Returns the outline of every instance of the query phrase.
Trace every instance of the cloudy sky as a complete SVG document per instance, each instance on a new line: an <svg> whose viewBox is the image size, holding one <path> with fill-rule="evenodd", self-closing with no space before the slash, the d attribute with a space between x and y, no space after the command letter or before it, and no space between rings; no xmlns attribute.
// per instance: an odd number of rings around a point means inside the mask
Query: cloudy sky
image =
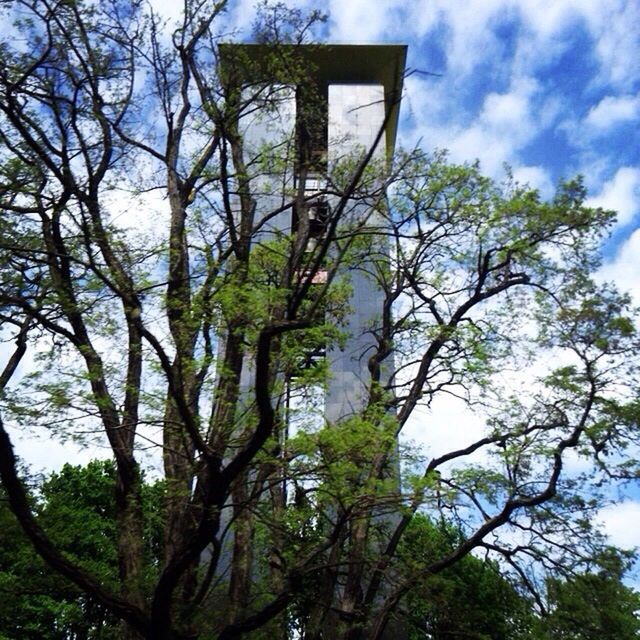
<svg viewBox="0 0 640 640"><path fill-rule="evenodd" d="M329 18L318 34L323 41L346 43L408 43L408 71L401 111L400 141L405 147L448 148L454 161L480 160L484 172L499 178L505 162L510 164L517 178L538 188L543 196L550 196L559 180L583 173L592 204L618 210L618 224L604 248L601 275L634 292L640 305L640 9L638 0L389 0L325 0ZM628 498L620 506L602 511L602 518L616 543L627 546L638 542L628 533L640 530L640 501ZM255 12L255 0L231 0L226 19L241 39L249 39ZM172 0L152 0L152 5L170 19L183 3ZM51 443L42 443L41 451L32 450L35 465L46 466L52 455ZM308 0L285 0L287 6L311 9L318 5ZM441 440L451 445L451 433L443 426ZM463 413L454 415L457 422L468 419Z"/></svg>
<svg viewBox="0 0 640 640"><path fill-rule="evenodd" d="M455 161L480 159L484 172L499 177L507 161L518 179L540 189L541 195L550 196L559 180L583 174L593 204L618 210L618 225L603 251L603 275L635 290L640 303L640 233L637 229L640 219L640 3L633 0L359 0L327 0L328 21L320 35L323 40L344 43L408 43L408 71L415 71L406 80L401 113L400 142L406 146L447 148ZM229 21L247 38L255 15L254 0L235 0L230 3ZM318 5L307 0L286 0L285 5L309 9ZM157 7L167 12L168 0L154 0Z"/></svg>
<svg viewBox="0 0 640 640"><path fill-rule="evenodd" d="M408 72L401 110L400 143L407 147L448 148L454 161L480 160L484 173L500 178L506 161L518 179L539 189L543 196L550 196L559 180L583 174L592 205L618 210L618 222L604 248L600 276L632 291L640 305L640 2L634 0L369 0L328 0L329 19L320 35L324 41L344 43L408 43ZM620 504L601 510L600 518L615 543L626 547L640 544L640 498L632 491ZM441 407L449 417L429 432L436 447L460 444L480 427L460 406ZM247 38L254 15L254 0L235 0L227 19ZM289 0L286 5L304 8L318 6L304 0ZM452 433L451 424L467 424L467 428ZM160 8L165 0L155 0ZM419 439L419 424L414 433Z"/></svg>

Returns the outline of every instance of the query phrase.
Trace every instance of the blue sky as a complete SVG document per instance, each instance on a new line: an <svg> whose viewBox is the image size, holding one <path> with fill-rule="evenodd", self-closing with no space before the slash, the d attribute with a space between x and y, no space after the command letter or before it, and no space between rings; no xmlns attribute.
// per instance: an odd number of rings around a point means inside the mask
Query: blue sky
<svg viewBox="0 0 640 640"><path fill-rule="evenodd" d="M504 163L510 164L517 179L539 189L543 197L551 196L558 181L581 173L589 190L590 204L618 210L620 220L603 249L604 265L601 275L633 291L640 303L640 105L640 2L634 0L387 0L326 0L324 6L330 18L315 34L323 41L345 43L407 43L409 70L417 70L405 80L399 141L404 147L447 148L454 162L480 160L484 172L494 177L502 176ZM225 19L239 39L249 39L257 0L230 0ZM152 0L151 4L166 17L178 17L181 4L168 0ZM286 6L309 10L320 7L316 0L283 0Z"/></svg>
<svg viewBox="0 0 640 640"><path fill-rule="evenodd" d="M405 81L399 140L404 147L448 148L454 161L480 160L484 172L494 177L503 176L503 163L510 163L517 178L539 189L543 196L550 196L559 180L583 173L590 195L590 204L619 210L619 221L603 251L604 263L599 275L632 292L640 305L640 4L636 0L374 0L325 0L330 17L319 33L323 41L345 43L408 43L408 68L415 71ZM616 543L628 546L640 542L640 500L629 499L602 512L602 518ZM242 39L248 38L255 15L255 0L231 0L226 20ZM177 17L182 3L174 0L151 0L151 4L168 18ZM461 408L448 406L448 423L464 421L466 437L475 428ZM39 458L46 467L54 457L50 442L42 442L41 450L32 442L37 467ZM318 4L309 0L285 0L287 6L314 9ZM450 449L455 439L445 423L440 438Z"/></svg>
<svg viewBox="0 0 640 640"><path fill-rule="evenodd" d="M326 4L330 17L320 34L323 41L346 43L408 43L408 69L417 70L406 79L398 141L405 147L448 148L453 160L463 162L479 159L484 172L499 179L505 162L510 164L517 179L539 189L543 197L550 197L559 180L582 174L589 191L589 204L618 210L618 223L603 248L604 263L599 276L631 291L640 305L640 2L634 0L375 0L328 0ZM640 503L634 490L620 504L603 509L599 517L615 543L625 547L640 543ZM448 414L435 444L451 448L456 437L448 426L456 423L468 425L457 433L469 435L481 425L461 407L449 405L440 409ZM254 0L236 0L230 4L229 20L246 38L255 15ZM292 0L284 3L290 7L315 8L317 4L303 0ZM155 0L157 6L168 6L168 0Z"/></svg>
<svg viewBox="0 0 640 640"><path fill-rule="evenodd" d="M328 23L317 33L323 41L349 43L408 43L408 69L418 70L406 79L401 115L400 143L407 147L447 148L455 162L479 159L486 174L501 177L505 161L511 165L517 178L538 188L543 196L550 196L559 180L583 174L592 204L618 210L619 223L603 249L604 265L602 275L635 292L640 303L640 168L640 2L633 0L372 0L327 0ZM255 15L255 0L231 0L226 18L241 38L248 38ZM167 0L153 0L153 4L166 15L177 15L178 5ZM305 9L317 8L318 3L308 0L285 0L284 5Z"/></svg>

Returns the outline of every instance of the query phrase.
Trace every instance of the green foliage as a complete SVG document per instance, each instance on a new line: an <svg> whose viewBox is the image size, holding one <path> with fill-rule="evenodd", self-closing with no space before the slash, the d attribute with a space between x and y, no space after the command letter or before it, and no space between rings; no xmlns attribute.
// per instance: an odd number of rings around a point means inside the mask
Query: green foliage
<svg viewBox="0 0 640 640"><path fill-rule="evenodd" d="M1 586L16 597L1 604L5 634L11 637L80 636L106 639L115 633L117 615L152 636L191 637L214 624L228 636L247 623L257 638L292 624L314 639L340 634L351 639L385 621L383 602L405 602L414 636L520 639L529 622L524 601L493 564L466 552L484 546L518 566L523 555L542 566L570 566L602 543L590 522L606 481L638 475L638 311L614 287L593 282L600 242L615 214L588 206L581 177L562 183L550 202L508 173L501 183L481 175L478 164L452 164L444 153L410 152L360 166L369 149L357 147L327 167L322 148L294 149L307 132L312 139L326 110L305 51L297 47L324 16L274 3L261 4L255 33L263 49L218 45L224 1L184 2L185 18L168 32L144 2L127 0L42 2L9 0L0 4L3 17L21 14L13 36L0 44L0 337L24 366L0 392L1 432L23 428L65 438L96 438L118 463L65 468L41 484L32 508L55 547L118 598L100 598L100 589L77 578L88 593L54 578L21 537L8 512L0 513L18 548L2 547ZM481 433L427 410L451 393L488 421ZM147 485L139 472L146 443L155 443L167 483ZM550 620L565 634L568 585L549 582ZM433 457L428 444L434 420L446 421L456 448ZM328 420L323 392L345 383L345 414ZM0 445L3 479L9 489L17 484L8 436ZM407 426L421 428L422 450L398 447L397 436ZM263 116L256 129L274 130L252 150L246 126ZM341 348L348 373L332 382L330 360ZM358 295L369 288L379 308L360 315ZM413 515L428 507L441 525ZM288 113L296 86L298 122ZM406 462L413 466L401 484L396 473ZM311 202L320 203L311 238ZM500 532L522 531L523 545ZM587 472L575 471L575 456L587 463Z"/></svg>
<svg viewBox="0 0 640 640"><path fill-rule="evenodd" d="M450 640L633 640L640 637L640 594L623 583L622 579L629 566L629 555L611 548L597 557L592 570L565 578L549 576L546 581L544 613L536 612L532 595L517 589L504 575L503 568L493 561L469 555L450 567L434 575L424 572L424 567L452 553L463 538L456 527L443 521L436 524L424 516L416 515L402 544L400 572L409 572L414 583L406 598L400 618L408 624L409 639Z"/></svg>
<svg viewBox="0 0 640 640"><path fill-rule="evenodd" d="M451 567L435 575L424 572L424 567L452 553L461 540L461 534L455 527L444 522L436 523L421 515L415 515L403 543L400 556L402 563L400 571L408 571L412 577L413 585L403 604L410 640L430 639L435 640L529 640L533 618L530 601L515 589L513 585L503 576L499 566L495 562L469 555Z"/></svg>
<svg viewBox="0 0 640 640"><path fill-rule="evenodd" d="M2 498L0 508L0 637L16 640L115 640L121 637L120 622L66 579L60 577L36 554ZM114 591L118 589L117 532L115 505L115 477L113 463L94 460L84 467L67 465L44 480L34 493L35 510L41 525L55 544L102 583ZM148 581L154 577L159 560L163 490L161 482L144 486L144 512L147 546L146 573Z"/></svg>
<svg viewBox="0 0 640 640"><path fill-rule="evenodd" d="M590 572L582 573L566 579L551 578L546 582L548 614L538 622L540 636L541 640L636 640L640 635L640 593L624 584L622 580L627 562L617 552L609 551L608 556L600 559L600 568L596 567Z"/></svg>

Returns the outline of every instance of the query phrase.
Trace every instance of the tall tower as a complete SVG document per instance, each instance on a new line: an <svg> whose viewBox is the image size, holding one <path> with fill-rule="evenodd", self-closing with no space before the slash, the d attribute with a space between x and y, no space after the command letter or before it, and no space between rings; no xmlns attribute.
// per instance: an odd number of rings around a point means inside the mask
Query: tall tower
<svg viewBox="0 0 640 640"><path fill-rule="evenodd" d="M394 151L407 45L281 45L276 48L257 44L223 45L221 52L249 75L252 85L261 84L265 87L262 99L263 108L249 108L241 118L240 127L247 157L253 162L263 148L283 159L271 170L267 167L258 179L255 222L260 228L255 241L266 240L295 229L295 211L285 210L273 217L272 212L282 206L283 191L295 192L302 180L305 194L309 196L324 189L326 171L347 156L369 151L378 142L372 159L382 163L390 159ZM327 353L331 375L325 402L325 416L329 422L336 423L361 409L366 401L369 357L374 344L372 328L381 314L382 294L360 270L351 274L352 297L350 303L351 311L345 321L348 338L343 350L334 349ZM310 212L311 224L320 230L323 222L323 202L317 202ZM375 224L375 214L367 210L367 203L354 204L363 218L369 217ZM270 218L262 224L261 216Z"/></svg>
<svg viewBox="0 0 640 640"><path fill-rule="evenodd" d="M221 46L221 56L238 75L235 79L239 133L242 139L247 172L251 171L251 195L253 199L253 242L266 244L292 237L299 229L296 205L291 206L292 194L303 195L308 204L305 214L310 244L321 239L341 191L326 182L335 168L369 156L385 172L394 150L406 54L406 45L367 45L277 46L243 44ZM339 428L341 423L361 413L368 403L371 386L370 358L378 349L379 328L384 305L384 293L364 268L349 268L350 298L342 328L347 337L340 348L331 348L320 356L326 357L330 375L324 398L324 418L329 425ZM370 199L353 197L343 222L360 221L360 229L379 227L383 218ZM363 248L363 267L377 251L377 259L384 258L385 248L379 232L368 235L364 230L360 238L376 238L380 246ZM241 385L246 392L252 388L254 372L250 361L243 368ZM402 638L405 634L396 627L385 638ZM382 515L375 517L389 525L395 516ZM385 477L399 477L396 470L385 471ZM391 371L391 356L387 356L385 371ZM344 584L338 584L335 598L339 598ZM321 268L315 275L322 284L323 272ZM336 620L328 618L326 629ZM381 190L378 205L383 201Z"/></svg>

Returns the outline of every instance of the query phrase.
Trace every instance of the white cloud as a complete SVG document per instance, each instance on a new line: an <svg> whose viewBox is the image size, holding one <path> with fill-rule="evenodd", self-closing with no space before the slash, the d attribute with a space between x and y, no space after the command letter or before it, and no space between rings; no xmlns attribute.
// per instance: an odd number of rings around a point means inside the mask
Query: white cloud
<svg viewBox="0 0 640 640"><path fill-rule="evenodd" d="M521 166L513 169L514 178L521 184L527 184L533 188L537 189L543 199L548 199L554 194L554 186L550 177L549 172L540 166Z"/></svg>
<svg viewBox="0 0 640 640"><path fill-rule="evenodd" d="M499 60L502 45L491 25L492 21L497 21L499 16L504 17L509 10L509 2L490 0L478 2L460 3L452 4L441 0L432 6L422 4L421 11L440 11L446 22L448 34L446 45L448 77L456 78L458 83L479 65L486 60ZM503 69L493 66L494 71L502 73Z"/></svg>
<svg viewBox="0 0 640 640"><path fill-rule="evenodd" d="M569 25L571 21L575 20L581 9L580 4L569 0L535 0L520 4L519 9L522 15L530 27L531 31L536 34L541 38L550 38Z"/></svg>
<svg viewBox="0 0 640 640"><path fill-rule="evenodd" d="M497 50L500 45L493 31L488 25L497 16L504 13L510 3L503 0L485 0L452 6L444 0L434 0L428 3L421 1L409 3L404 0L351 0L347 3L336 0L330 0L328 5L330 16L330 40L356 42L386 41L393 40L404 42L411 39L424 37L441 19L447 26L447 47L448 65L451 70L455 69L454 78L469 72L477 63ZM477 55L469 55L474 50Z"/></svg>
<svg viewBox="0 0 640 640"><path fill-rule="evenodd" d="M618 212L618 225L623 226L631 222L636 214L640 211L640 169L633 167L620 167L611 180L605 183L598 194L588 199L586 205L593 207L602 207L606 209L612 209Z"/></svg>
<svg viewBox="0 0 640 640"><path fill-rule="evenodd" d="M172 0L149 0L149 4L156 13L172 23L177 22L182 16L183 8L183 4Z"/></svg>
<svg viewBox="0 0 640 640"><path fill-rule="evenodd" d="M28 464L30 473L39 473L48 474L58 470L66 463L74 465L85 465L95 459L105 459L111 457L112 452L108 447L95 445L83 447L68 441L63 442L57 439L50 434L43 433L36 435L30 432L29 437L22 437L19 432L10 429L13 444L16 454Z"/></svg>
<svg viewBox="0 0 640 640"><path fill-rule="evenodd" d="M607 129L616 124L637 118L640 113L640 94L635 96L626 95L622 96L606 96L595 106L590 110L585 121L586 125L599 129Z"/></svg>
<svg viewBox="0 0 640 640"><path fill-rule="evenodd" d="M621 247L614 259L610 262L605 264L598 272L598 276L601 281L610 281L615 283L621 290L630 292L633 296L636 304L640 304L640 229L636 229Z"/></svg>
<svg viewBox="0 0 640 640"><path fill-rule="evenodd" d="M624 88L631 83L640 79L640 57L637 53L640 49L640 31L637 27L640 22L640 4L635 0L601 0L595 3L584 2L585 7L593 4L598 8L591 17L590 26L596 43L595 48L600 61L600 74L602 81Z"/></svg>
<svg viewBox="0 0 640 640"><path fill-rule="evenodd" d="M509 91L504 93L491 93L486 96L480 115L468 128L459 130L452 138L449 144L453 159L459 161L477 158L481 161L483 171L495 177L501 174L504 162L516 163L518 150L525 145L537 134L537 121L532 111L531 102L537 91L537 84L529 78L518 78L513 81Z"/></svg>
<svg viewBox="0 0 640 640"><path fill-rule="evenodd" d="M431 408L421 407L416 410L402 432L401 440L416 443L426 451L430 457L436 457L468 446L485 435L485 420L483 416L472 411L464 401L448 395L441 395L434 400ZM485 450L481 451L475 455L474 461L485 458ZM468 457L463 462L470 461Z"/></svg>
<svg viewBox="0 0 640 640"><path fill-rule="evenodd" d="M128 229L143 233L150 233L163 228L162 223L168 219L169 211L169 204L164 191L160 188L140 194L133 193L124 189L115 189L103 195L103 204L108 210L112 220L119 228Z"/></svg>
<svg viewBox="0 0 640 640"><path fill-rule="evenodd" d="M556 124L561 117L564 121L563 132L575 152L565 158L561 170L566 176L579 171L587 176L590 188L596 187L620 164L601 138L594 146L594 139L616 123L627 122L640 116L640 97L630 91L639 66L640 33L629 25L640 23L640 4L626 0L529 0L525 3L514 0L470 1L463 9L440 0L435 0L428 5L412 2L406 29L412 34L420 28L429 29L439 21L446 39L444 50L447 57L444 77L439 79L413 77L408 79L403 111L412 110L415 123L413 130L401 136L410 142L420 138L422 146L448 148L454 161L481 160L483 172L495 177L500 176L505 161L517 168L527 162L521 153L538 135ZM568 54L584 58L585 65L595 59L597 66L590 77L581 79L590 86L583 88L605 87L608 95L593 107L586 120L578 119L584 111L584 102L567 102L566 96L547 93L547 67ZM591 201L619 211L620 223L625 225L636 214L635 175L624 168L616 179ZM468 86L476 86L479 67L485 75L488 89L508 83L508 90L486 94L479 114L474 118L475 103L469 101ZM539 187L543 196L552 195L553 187L541 173L523 167L517 177ZM513 19L519 20L518 29L512 33L511 52L496 27ZM582 50L569 50L576 45L575 35L586 31L593 44ZM429 59L411 63L429 69ZM623 82L622 68L628 69L627 81ZM421 12L432 17L418 19ZM613 42L619 39L619 49Z"/></svg>
<svg viewBox="0 0 640 640"><path fill-rule="evenodd" d="M502 177L504 162L514 165L517 179L539 189L544 198L553 193L553 185L547 172L543 167L520 166L519 151L533 140L544 123L555 117L556 108L551 104L535 110L534 105L540 94L540 88L534 80L524 77L514 79L508 91L501 93L493 92L486 96L478 116L466 125L456 121L455 117L448 119L452 110L447 106L452 99L440 82L411 77L406 82L406 97L402 107L410 112L416 124L411 132L402 132L401 139L408 146L418 138L425 149L444 148L449 149L453 162L480 160L483 172L494 177Z"/></svg>
<svg viewBox="0 0 640 640"><path fill-rule="evenodd" d="M632 548L640 545L640 502L630 500L614 505L608 506L600 510L598 519L613 544L622 548Z"/></svg>
<svg viewBox="0 0 640 640"><path fill-rule="evenodd" d="M345 2L338 0L330 0L328 5L330 17L330 40L337 42L371 42L383 40L386 33L392 25L394 9L398 9L402 4L396 0L378 0L374 3L369 0L352 0Z"/></svg>
<svg viewBox="0 0 640 640"><path fill-rule="evenodd" d="M524 91L516 89L508 93L501 94L493 93L488 94L485 100L481 117L485 125L489 126L498 133L512 134L520 129L523 123L529 119L529 106L528 97L531 92L526 86Z"/></svg>
<svg viewBox="0 0 640 640"><path fill-rule="evenodd" d="M481 124L478 123L469 128L461 131L450 141L449 147L452 159L458 162L480 159L483 172L495 176L502 170L503 164L512 154L512 142L505 136L497 136Z"/></svg>
<svg viewBox="0 0 640 640"><path fill-rule="evenodd" d="M640 44L640 31L633 26L640 23L640 5L634 0L529 0L517 3L518 8L526 22L531 38L531 46L525 48L531 61L548 59L553 52L559 53L564 48L561 33L578 20L582 21L594 42L594 50L584 53L593 53L599 64L598 79L600 83L624 87L640 77L640 58L637 54Z"/></svg>

